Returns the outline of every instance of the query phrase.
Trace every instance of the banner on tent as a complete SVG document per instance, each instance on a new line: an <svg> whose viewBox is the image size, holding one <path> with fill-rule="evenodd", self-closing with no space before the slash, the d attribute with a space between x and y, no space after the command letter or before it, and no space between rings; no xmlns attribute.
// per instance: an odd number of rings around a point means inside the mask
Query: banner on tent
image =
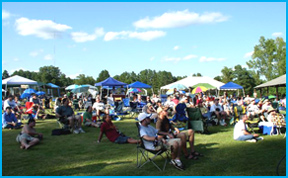
<svg viewBox="0 0 288 178"><path fill-rule="evenodd" d="M25 89L29 88L29 85L20 85L21 88Z"/></svg>

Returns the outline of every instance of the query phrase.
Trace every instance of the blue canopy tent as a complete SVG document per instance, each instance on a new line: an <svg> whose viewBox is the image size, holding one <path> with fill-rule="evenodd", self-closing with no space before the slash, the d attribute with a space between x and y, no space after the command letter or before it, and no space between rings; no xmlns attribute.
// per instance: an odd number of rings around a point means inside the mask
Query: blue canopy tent
<svg viewBox="0 0 288 178"><path fill-rule="evenodd" d="M150 85L137 81L133 83L132 83L127 86L127 88L143 88L145 90L147 96L147 92L144 88L149 88L147 89L151 88L153 93L154 93L153 90L153 89Z"/></svg>
<svg viewBox="0 0 288 178"><path fill-rule="evenodd" d="M60 96L60 87L52 83L49 83L45 85L53 89L57 89L58 93L58 96ZM48 89L48 93L49 95L49 91ZM52 93L52 92L51 91L51 93Z"/></svg>
<svg viewBox="0 0 288 178"><path fill-rule="evenodd" d="M232 82L229 82L227 83L222 86L220 86L220 90L241 90L242 88L243 92L243 96L245 96L244 88L241 86L237 84ZM219 93L218 94L219 96ZM239 96L239 93L238 94Z"/></svg>
<svg viewBox="0 0 288 178"><path fill-rule="evenodd" d="M127 84L119 81L111 77L110 77L106 79L105 80L98 83L95 83L95 86L101 86L101 97L102 95L102 89L105 85L106 87L113 86L111 87L116 86L114 87L119 86L125 86L126 88Z"/></svg>

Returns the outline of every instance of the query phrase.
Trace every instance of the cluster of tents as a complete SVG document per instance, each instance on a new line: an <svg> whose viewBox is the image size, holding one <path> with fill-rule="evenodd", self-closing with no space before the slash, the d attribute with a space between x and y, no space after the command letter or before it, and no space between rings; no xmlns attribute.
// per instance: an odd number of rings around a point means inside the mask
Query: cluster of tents
<svg viewBox="0 0 288 178"><path fill-rule="evenodd" d="M160 94L162 90L168 90L165 94L169 94L173 93L173 89L175 88L180 91L181 90L191 90L188 88L193 88L191 93L193 94L210 90L215 90L218 95L220 90L243 90L243 95L245 95L244 88L236 83L230 82L225 84L219 81L213 79L209 77L200 77L188 76L188 77L167 85L160 87ZM141 89L144 89L147 95L147 91L145 89L151 89L154 94L153 89L150 85L137 81L133 83L129 84L121 82L111 77L110 77L98 83L93 86L88 84L84 85L78 85L74 84L69 86L64 89L67 90L71 90L71 92L76 93L89 92L94 95L99 92L97 87L101 88L101 94L103 89L111 90L113 86L116 88L123 87L127 88L127 92L141 92ZM48 89L48 95L49 93L49 89L58 89L58 95L60 95L60 90L59 92L60 87L56 85L51 83L45 84L41 83L16 75L3 80L2 81L2 86L5 86L5 91L2 87L2 92L7 92L7 87L18 87L22 85L37 86L43 86ZM276 87L276 91L278 94L278 87L286 87L286 74L266 83L260 85L255 87L255 89L261 89L267 87ZM26 94L29 93L27 89ZM42 95L43 93L37 93ZM24 90L23 94L26 92Z"/></svg>

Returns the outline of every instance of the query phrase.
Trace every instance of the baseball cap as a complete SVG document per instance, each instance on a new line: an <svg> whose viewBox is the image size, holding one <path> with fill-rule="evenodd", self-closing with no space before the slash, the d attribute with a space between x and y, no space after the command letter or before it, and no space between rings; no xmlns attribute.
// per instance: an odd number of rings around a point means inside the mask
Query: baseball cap
<svg viewBox="0 0 288 178"><path fill-rule="evenodd" d="M147 118L150 118L152 114L140 113L138 117L138 121L140 122Z"/></svg>

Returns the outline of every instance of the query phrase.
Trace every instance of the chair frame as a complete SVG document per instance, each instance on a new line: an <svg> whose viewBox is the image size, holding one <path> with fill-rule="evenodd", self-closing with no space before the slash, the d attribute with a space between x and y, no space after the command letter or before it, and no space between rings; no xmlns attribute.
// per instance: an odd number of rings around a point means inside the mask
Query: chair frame
<svg viewBox="0 0 288 178"><path fill-rule="evenodd" d="M140 135L140 123L138 122L136 122L136 126L138 130L138 134L141 141L140 143L137 143L137 168L141 168L145 165L150 162L160 171L164 171L171 154L170 150L163 148L159 150L152 150L146 149L144 143L143 144L143 139ZM164 162L162 170L159 165L157 165L154 161L158 156L163 157L161 158L165 160ZM152 155L154 156L149 156ZM142 161L143 158L143 163ZM140 157L139 155L140 153Z"/></svg>

